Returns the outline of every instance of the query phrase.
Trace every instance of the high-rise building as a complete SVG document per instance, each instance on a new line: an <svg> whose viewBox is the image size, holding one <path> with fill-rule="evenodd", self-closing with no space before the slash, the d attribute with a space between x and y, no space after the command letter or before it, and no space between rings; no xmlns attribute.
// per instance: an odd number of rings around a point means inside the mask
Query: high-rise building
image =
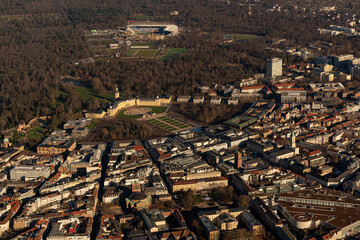
<svg viewBox="0 0 360 240"><path fill-rule="evenodd" d="M281 76L282 74L282 59L276 58L271 58L273 59L268 59L266 63L266 74L268 77L272 77Z"/></svg>

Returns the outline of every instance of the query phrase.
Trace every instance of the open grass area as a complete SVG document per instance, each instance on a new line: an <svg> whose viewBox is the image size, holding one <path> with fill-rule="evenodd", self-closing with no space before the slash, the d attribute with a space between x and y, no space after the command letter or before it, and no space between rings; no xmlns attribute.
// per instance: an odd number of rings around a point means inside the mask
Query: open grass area
<svg viewBox="0 0 360 240"><path fill-rule="evenodd" d="M172 124L175 126L181 129L188 128L189 126L185 124L179 123L181 124Z"/></svg>
<svg viewBox="0 0 360 240"><path fill-rule="evenodd" d="M142 117L138 115L125 115L124 112L128 109L123 109L125 110L121 110L116 117L116 118L121 119L137 119Z"/></svg>
<svg viewBox="0 0 360 240"><path fill-rule="evenodd" d="M75 90L75 92L77 92L81 98L87 100L91 97L94 97L98 99L101 103L104 103L115 100L114 99L114 97L113 93L110 92L104 95L101 95L97 93L95 93L88 88L84 87L77 87Z"/></svg>
<svg viewBox="0 0 360 240"><path fill-rule="evenodd" d="M176 131L178 129L172 128L166 128L166 130L172 132L172 131Z"/></svg>
<svg viewBox="0 0 360 240"><path fill-rule="evenodd" d="M128 57L132 57L147 58L154 58L159 52L159 50L157 49L128 49L127 53L128 55Z"/></svg>
<svg viewBox="0 0 360 240"><path fill-rule="evenodd" d="M139 50L137 54L136 53L136 57L149 57L153 58L157 55L159 51L157 50Z"/></svg>
<svg viewBox="0 0 360 240"><path fill-rule="evenodd" d="M199 195L194 195L193 197L193 201L194 203L199 202L203 202L203 200L201 196Z"/></svg>
<svg viewBox="0 0 360 240"><path fill-rule="evenodd" d="M160 126L158 125L162 125L165 124L155 119L150 119L152 120L147 120L147 122L149 122L155 125Z"/></svg>
<svg viewBox="0 0 360 240"><path fill-rule="evenodd" d="M150 16L149 16L142 14L137 14L133 16L137 21L145 21L150 19Z"/></svg>
<svg viewBox="0 0 360 240"><path fill-rule="evenodd" d="M187 51L186 50L185 48L171 48L167 50L167 53L172 54L179 54Z"/></svg>
<svg viewBox="0 0 360 240"><path fill-rule="evenodd" d="M177 129L172 126L160 121L159 121L155 119L152 119L147 121L148 122L155 125L168 131L176 131Z"/></svg>
<svg viewBox="0 0 360 240"><path fill-rule="evenodd" d="M254 39L259 37L261 37L257 35L245 34L229 34L224 36L224 39L241 40L247 40Z"/></svg>
<svg viewBox="0 0 360 240"><path fill-rule="evenodd" d="M130 57L149 58L153 58L160 52L159 47L160 46L156 43L150 42L133 42L129 48L127 50L127 56ZM145 47L147 48L142 48Z"/></svg>
<svg viewBox="0 0 360 240"><path fill-rule="evenodd" d="M183 129L190 127L189 126L177 120L166 116L162 116L157 119L152 119L148 120L148 122L153 124L168 131L175 131Z"/></svg>
<svg viewBox="0 0 360 240"><path fill-rule="evenodd" d="M97 119L93 119L86 127L91 130L94 129L99 122L101 120Z"/></svg>
<svg viewBox="0 0 360 240"><path fill-rule="evenodd" d="M144 46L148 46L148 49L158 49L158 44L149 42L132 42L131 46L133 47L142 46L140 47Z"/></svg>
<svg viewBox="0 0 360 240"><path fill-rule="evenodd" d="M165 61L170 60L177 57L178 55L179 57L179 54L186 52L186 49L182 48L171 48L167 50L165 55L160 58L160 59Z"/></svg>
<svg viewBox="0 0 360 240"><path fill-rule="evenodd" d="M153 113L160 114L158 113L162 113L166 111L167 107L155 106L140 106L136 108L151 108Z"/></svg>
<svg viewBox="0 0 360 240"><path fill-rule="evenodd" d="M28 15L4 15L0 17L0 18L5 19L9 21L15 20L20 21L30 18L32 17L30 15L26 16Z"/></svg>
<svg viewBox="0 0 360 240"><path fill-rule="evenodd" d="M44 137L42 133L42 132L44 128L45 127L39 126L35 126L37 127L32 128L25 133L27 133L27 137L30 139L34 139L38 140Z"/></svg>

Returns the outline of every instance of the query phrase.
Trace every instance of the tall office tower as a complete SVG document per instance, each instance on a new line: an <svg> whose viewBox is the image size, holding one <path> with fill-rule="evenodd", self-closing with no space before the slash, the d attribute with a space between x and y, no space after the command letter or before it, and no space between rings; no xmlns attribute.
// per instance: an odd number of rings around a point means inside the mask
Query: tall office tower
<svg viewBox="0 0 360 240"><path fill-rule="evenodd" d="M282 59L276 58L271 58L273 59L268 59L266 62L266 74L268 77L272 77L281 76L282 74Z"/></svg>

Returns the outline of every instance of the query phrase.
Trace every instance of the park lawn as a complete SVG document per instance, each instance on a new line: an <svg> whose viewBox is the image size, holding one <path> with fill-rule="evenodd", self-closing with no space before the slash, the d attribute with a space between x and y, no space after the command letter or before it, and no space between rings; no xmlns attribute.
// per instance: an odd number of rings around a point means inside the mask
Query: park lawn
<svg viewBox="0 0 360 240"><path fill-rule="evenodd" d="M86 127L91 130L94 129L99 122L101 120L97 119L93 119Z"/></svg>
<svg viewBox="0 0 360 240"><path fill-rule="evenodd" d="M193 195L193 201L194 203L199 202L203 202L203 200L201 196L199 195Z"/></svg>
<svg viewBox="0 0 360 240"><path fill-rule="evenodd" d="M27 137L30 139L35 139L37 140L43 138L42 130L45 128L41 126L37 126L27 131Z"/></svg>
<svg viewBox="0 0 360 240"><path fill-rule="evenodd" d="M168 120L170 121L166 121L166 122L171 124L174 125L180 122L173 120Z"/></svg>
<svg viewBox="0 0 360 240"><path fill-rule="evenodd" d="M174 128L174 126L169 125L165 125L164 128Z"/></svg>
<svg viewBox="0 0 360 240"><path fill-rule="evenodd" d="M165 116L163 117L158 118L164 121L177 121L173 119Z"/></svg>
<svg viewBox="0 0 360 240"><path fill-rule="evenodd" d="M80 98L87 100L91 97L94 97L98 99L101 103L105 103L111 101L115 100L114 99L113 93L108 93L104 95L101 95L97 93L92 92L89 88L83 87L78 87L75 89L75 93L76 92L79 94Z"/></svg>
<svg viewBox="0 0 360 240"><path fill-rule="evenodd" d="M139 106L136 108L145 108L143 107L147 108L151 108L152 109L151 111L156 114L162 113L166 111L167 107L153 106Z"/></svg>
<svg viewBox="0 0 360 240"><path fill-rule="evenodd" d="M165 121L169 121L174 120L168 117L164 116L165 117L161 117L161 120ZM160 118L159 117L159 119L160 119Z"/></svg>
<svg viewBox="0 0 360 240"><path fill-rule="evenodd" d="M125 110L121 110L116 117L116 118L121 119L137 119L142 117L138 115L125 115L124 112L128 109L123 109Z"/></svg>
<svg viewBox="0 0 360 240"><path fill-rule="evenodd" d="M187 127L189 126L181 123L177 124L174 124L174 126L179 127Z"/></svg>
<svg viewBox="0 0 360 240"><path fill-rule="evenodd" d="M163 128L168 127L170 126L168 125L160 122L158 123L153 123L156 125Z"/></svg>
<svg viewBox="0 0 360 240"><path fill-rule="evenodd" d="M147 122L148 122L155 125L160 128L164 129L168 131L176 131L177 129L172 126L154 119L150 119L152 120L147 120Z"/></svg>
<svg viewBox="0 0 360 240"><path fill-rule="evenodd" d="M174 125L164 120L161 120L164 124L169 125Z"/></svg>
<svg viewBox="0 0 360 240"><path fill-rule="evenodd" d="M173 119L167 119L169 120L165 119L161 119L167 123L177 127L179 127L183 126L183 128L188 127L187 125L182 123L182 122L177 121Z"/></svg>
<svg viewBox="0 0 360 240"><path fill-rule="evenodd" d="M176 129L171 127L169 128L165 128L165 130L170 131L170 132L178 130L179 129Z"/></svg>
<svg viewBox="0 0 360 240"><path fill-rule="evenodd" d="M166 124L172 125L173 129L175 127L181 129L188 128L189 126L181 122L171 118L164 116L165 117L161 117L158 119L163 120L161 121L168 123Z"/></svg>
<svg viewBox="0 0 360 240"><path fill-rule="evenodd" d="M156 120L152 119L154 120L149 120L147 121L155 125L162 126L167 126L167 124L159 121L157 120Z"/></svg>
<svg viewBox="0 0 360 240"><path fill-rule="evenodd" d="M161 120L167 123L170 123L169 120L163 119Z"/></svg>

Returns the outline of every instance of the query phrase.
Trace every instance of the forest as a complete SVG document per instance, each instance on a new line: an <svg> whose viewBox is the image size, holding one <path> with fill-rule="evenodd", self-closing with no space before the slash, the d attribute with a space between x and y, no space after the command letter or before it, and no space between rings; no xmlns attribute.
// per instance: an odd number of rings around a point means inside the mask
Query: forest
<svg viewBox="0 0 360 240"><path fill-rule="evenodd" d="M82 79L83 83L96 93L104 94L113 91L117 85L124 96L140 96L153 97L157 95L168 94L178 95L191 94L197 86L214 83L225 84L265 70L265 59L274 56L282 57L286 63L300 61L265 49L266 42L273 38L280 37L289 39L294 43L304 44L312 41L321 40L334 42L334 47L327 49L324 54L339 53L352 53L360 51L360 42L353 38L321 36L316 33L317 28L326 27L330 24L341 24L341 19L328 19L325 14L314 15L306 11L299 14L293 14L299 10L288 13L267 13L266 8L279 1L268 1L253 5L253 15L249 18L247 5L241 0L231 1L230 5L222 1L214 0L195 1L191 0L176 1L172 0L50 0L3 0L0 9L0 129L11 128L36 116L49 115L54 116L51 125L55 127L69 119L79 117L84 109L94 110L101 105L95 98L82 99L72 86L59 81L59 76L67 75ZM166 39L163 43L169 46L189 49L177 58L168 61L150 60L133 60L114 58L89 64L72 65L71 61L90 57L89 48L84 36L84 30L114 28L126 25L127 20L134 20L134 14L142 14L149 16L149 20L174 22L182 28L182 34L178 37ZM260 38L239 44L219 46L215 43L228 33L244 33L259 34ZM172 16L168 13L174 10L180 11L178 16Z"/></svg>
<svg viewBox="0 0 360 240"><path fill-rule="evenodd" d="M152 131L152 127L145 123L146 122L115 119L111 120L101 121L95 129L91 132L89 136L86 137L86 141L91 142L111 142L116 140L133 139L146 139L158 136Z"/></svg>
<svg viewBox="0 0 360 240"><path fill-rule="evenodd" d="M232 117L236 114L242 109L243 105L236 105L224 106L224 104L214 105L209 103L205 103L200 105L192 103L183 103L181 104L177 104L173 106L172 110L177 112L191 119L201 122L205 124L215 124L220 123Z"/></svg>

